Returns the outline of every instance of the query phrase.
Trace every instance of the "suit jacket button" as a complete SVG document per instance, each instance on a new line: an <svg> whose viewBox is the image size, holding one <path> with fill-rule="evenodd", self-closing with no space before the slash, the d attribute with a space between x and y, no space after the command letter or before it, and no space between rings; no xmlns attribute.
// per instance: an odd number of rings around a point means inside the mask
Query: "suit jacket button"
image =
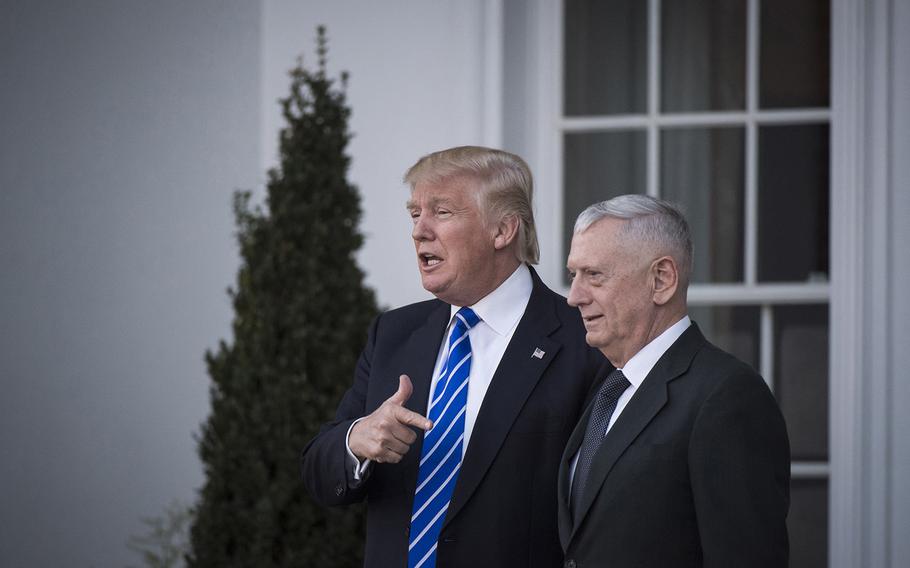
<svg viewBox="0 0 910 568"><path fill-rule="evenodd" d="M573 559L569 559L564 562L564 568L576 568L576 563Z"/></svg>
<svg viewBox="0 0 910 568"><path fill-rule="evenodd" d="M344 493L344 485L340 484L336 486L335 491L336 496L342 496Z"/></svg>

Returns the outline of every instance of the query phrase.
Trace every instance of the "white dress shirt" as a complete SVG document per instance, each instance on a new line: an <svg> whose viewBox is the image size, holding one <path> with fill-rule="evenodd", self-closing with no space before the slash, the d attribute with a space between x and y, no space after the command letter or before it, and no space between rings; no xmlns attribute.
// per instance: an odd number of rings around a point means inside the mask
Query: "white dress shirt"
<svg viewBox="0 0 910 568"><path fill-rule="evenodd" d="M604 435L605 437L617 420L622 412L657 362L691 324L690 318L686 315L650 342L637 353L620 369L630 384L619 398ZM570 470L570 488L573 481L579 453L577 451L573 458Z"/></svg>
<svg viewBox="0 0 910 568"><path fill-rule="evenodd" d="M468 393L465 416L465 433L462 445L462 457L465 452L486 392L505 351L529 302L533 286L530 270L522 263L499 287L470 307L481 320L468 331L472 354L468 385ZM450 309L450 321L439 349L431 381L429 396L431 401L442 369L448 356L449 339L454 328L452 321L460 307L452 305ZM350 434L350 427L346 437L347 452L354 471L354 479L359 481L371 462L367 459L361 464L351 451L348 441Z"/></svg>

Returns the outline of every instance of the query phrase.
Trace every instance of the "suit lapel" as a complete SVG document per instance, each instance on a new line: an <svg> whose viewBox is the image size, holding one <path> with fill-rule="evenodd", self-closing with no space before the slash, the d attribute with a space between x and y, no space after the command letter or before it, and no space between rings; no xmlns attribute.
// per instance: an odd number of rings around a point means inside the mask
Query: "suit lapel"
<svg viewBox="0 0 910 568"><path fill-rule="evenodd" d="M572 527L572 536L581 524L602 488L610 472L626 449L659 412L667 402L667 384L685 372L689 367L694 356L705 340L695 324L692 324L659 360L632 398L603 441L594 458L587 483L579 504L578 524ZM573 439L581 431L582 437L587 424L586 420L578 425L573 433ZM575 455L573 451L569 459Z"/></svg>
<svg viewBox="0 0 910 568"><path fill-rule="evenodd" d="M580 418L568 441L562 457L561 465L569 466L572 459L579 449L583 441L586 428L590 415L593 410L593 403L603 381L615 368L606 360L598 371L591 387L586 397L586 401L582 416ZM568 503L568 477L566 477L565 489L566 493L566 503ZM585 425L581 429L577 425Z"/></svg>
<svg viewBox="0 0 910 568"><path fill-rule="evenodd" d="M405 355L400 372L409 376L412 382L413 390L412 395L403 406L425 417L428 403L429 393L432 377L441 343L449 322L450 306L440 301L436 307L432 309L423 325L416 328L408 337L400 350ZM423 433L418 430L418 439L401 461L402 469L413 479L409 480L412 495L418 474L417 465L419 463L423 440ZM390 392L395 392L398 387L398 375L386 379L395 383Z"/></svg>
<svg viewBox="0 0 910 568"><path fill-rule="evenodd" d="M582 415L572 433L568 441L560 462L558 477L558 524L560 540L565 548L568 543L572 527L572 517L569 505L570 497L569 474L572 460L582 444L588 422L593 409L594 397L591 396ZM599 378L596 382L597 388L607 376L601 372Z"/></svg>
<svg viewBox="0 0 910 568"><path fill-rule="evenodd" d="M532 269L534 285L528 305L490 383L477 417L444 524L448 524L470 498L495 458L517 416L542 375L562 346L548 337L561 324L555 312L554 299L546 293L546 289ZM533 356L537 347L545 353L540 357Z"/></svg>

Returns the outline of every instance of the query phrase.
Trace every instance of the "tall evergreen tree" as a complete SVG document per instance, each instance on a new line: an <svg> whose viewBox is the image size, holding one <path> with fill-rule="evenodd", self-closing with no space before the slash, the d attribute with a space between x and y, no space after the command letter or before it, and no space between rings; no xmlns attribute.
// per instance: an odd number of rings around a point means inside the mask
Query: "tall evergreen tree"
<svg viewBox="0 0 910 568"><path fill-rule="evenodd" d="M314 504L306 494L299 476L299 454L306 442L330 416L349 382L369 324L378 311L372 291L365 287L354 255L364 241L357 228L361 213L358 192L346 179L349 108L345 101L346 74L342 74L340 85L326 76L326 41L323 27L318 30L318 71L305 70L301 61L291 72L291 95L281 101L286 126L280 133L280 167L269 171L266 208L251 207L249 192L237 192L234 203L242 261L235 290L229 290L235 311L232 345L222 341L216 351L205 354L211 379L211 413L198 440L206 478L195 511L188 564L201 567L328 566L355 566L362 563L363 531L362 510L328 512Z"/></svg>

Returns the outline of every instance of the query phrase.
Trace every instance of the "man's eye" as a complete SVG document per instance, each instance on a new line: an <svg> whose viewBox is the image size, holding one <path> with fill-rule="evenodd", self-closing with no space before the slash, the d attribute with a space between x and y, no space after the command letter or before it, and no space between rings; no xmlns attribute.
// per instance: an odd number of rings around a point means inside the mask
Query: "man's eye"
<svg viewBox="0 0 910 568"><path fill-rule="evenodd" d="M600 286L605 282L605 278L603 273L599 271L587 271L586 274L586 278L589 283L593 286Z"/></svg>
<svg viewBox="0 0 910 568"><path fill-rule="evenodd" d="M576 276L576 272L572 271L567 271L567 277L570 282L574 280Z"/></svg>
<svg viewBox="0 0 910 568"><path fill-rule="evenodd" d="M438 211L437 209L436 215L439 217L447 217L451 215L451 211L443 209L439 209Z"/></svg>

